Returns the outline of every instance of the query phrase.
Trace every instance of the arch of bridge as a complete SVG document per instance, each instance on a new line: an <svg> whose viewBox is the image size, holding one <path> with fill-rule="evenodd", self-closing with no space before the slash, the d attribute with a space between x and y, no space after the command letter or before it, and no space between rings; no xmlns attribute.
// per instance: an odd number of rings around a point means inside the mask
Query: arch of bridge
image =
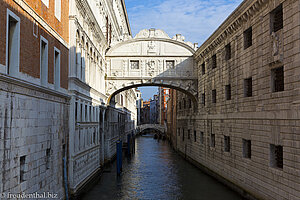
<svg viewBox="0 0 300 200"><path fill-rule="evenodd" d="M177 89L191 96L194 101L197 101L198 82L197 79L197 67L194 61L193 56L195 49L192 43L184 42L184 37L180 35L176 35L171 39L163 30L149 29L145 29L138 33L135 38L124 41L113 46L106 54L107 64L107 75L106 79L107 89L106 93L109 97L108 104L112 96L126 89L142 86L162 86Z"/></svg>
<svg viewBox="0 0 300 200"><path fill-rule="evenodd" d="M160 131L162 133L166 132L165 127L163 125L157 124L141 124L143 125L139 125L137 128L139 132L141 132L147 129L154 129Z"/></svg>

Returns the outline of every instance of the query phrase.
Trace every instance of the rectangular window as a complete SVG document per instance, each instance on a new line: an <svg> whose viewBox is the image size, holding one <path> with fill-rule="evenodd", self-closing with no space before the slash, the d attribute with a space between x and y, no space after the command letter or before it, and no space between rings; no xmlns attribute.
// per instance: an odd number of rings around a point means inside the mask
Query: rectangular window
<svg viewBox="0 0 300 200"><path fill-rule="evenodd" d="M282 5L281 3L278 7L273 10L270 14L270 22L271 28L270 26L271 33L273 32L277 32L279 30L283 28L283 12Z"/></svg>
<svg viewBox="0 0 300 200"><path fill-rule="evenodd" d="M25 169L26 159L25 161L26 157L27 156L21 156L20 159L20 182L24 182L25 180L25 175L24 177L25 173Z"/></svg>
<svg viewBox="0 0 300 200"><path fill-rule="evenodd" d="M186 100L184 98L183 101L184 106L183 106L185 110L186 108Z"/></svg>
<svg viewBox="0 0 300 200"><path fill-rule="evenodd" d="M243 139L243 156L244 158L248 158L251 159L251 140L247 140Z"/></svg>
<svg viewBox="0 0 300 200"><path fill-rule="evenodd" d="M43 0L41 1L45 4L43 5L47 5L45 6L49 8L49 0Z"/></svg>
<svg viewBox="0 0 300 200"><path fill-rule="evenodd" d="M284 91L284 70L283 66L278 68L272 69L271 73L272 85L272 92L277 92Z"/></svg>
<svg viewBox="0 0 300 200"><path fill-rule="evenodd" d="M83 104L80 104L80 120L82 123L83 119Z"/></svg>
<svg viewBox="0 0 300 200"><path fill-rule="evenodd" d="M61 0L55 0L55 16L60 22L61 18Z"/></svg>
<svg viewBox="0 0 300 200"><path fill-rule="evenodd" d="M139 61L137 60L133 60L131 61L130 62L130 68L133 69L139 69Z"/></svg>
<svg viewBox="0 0 300 200"><path fill-rule="evenodd" d="M182 141L184 141L185 137L185 133L183 128L182 133Z"/></svg>
<svg viewBox="0 0 300 200"><path fill-rule="evenodd" d="M192 108L192 101L193 100L189 99L189 108Z"/></svg>
<svg viewBox="0 0 300 200"><path fill-rule="evenodd" d="M44 38L41 35L40 44L40 71L41 83L43 86L47 86L48 82L48 41Z"/></svg>
<svg viewBox="0 0 300 200"><path fill-rule="evenodd" d="M226 100L231 100L231 85L229 84L230 85L226 85L225 88L225 96Z"/></svg>
<svg viewBox="0 0 300 200"><path fill-rule="evenodd" d="M196 130L194 130L194 142L198 141L196 139Z"/></svg>
<svg viewBox="0 0 300 200"><path fill-rule="evenodd" d="M46 169L49 169L50 167L50 156L51 150L52 149L48 148L46 150Z"/></svg>
<svg viewBox="0 0 300 200"><path fill-rule="evenodd" d="M204 132L201 131L200 134L200 144L203 144L204 142Z"/></svg>
<svg viewBox="0 0 300 200"><path fill-rule="evenodd" d="M201 101L203 102L201 102L205 107L205 93L202 93L201 97Z"/></svg>
<svg viewBox="0 0 300 200"><path fill-rule="evenodd" d="M190 130L188 130L188 139L190 139Z"/></svg>
<svg viewBox="0 0 300 200"><path fill-rule="evenodd" d="M215 134L211 134L210 141L210 145L211 147L215 147Z"/></svg>
<svg viewBox="0 0 300 200"><path fill-rule="evenodd" d="M217 66L217 58L215 53L212 57L212 69L216 68Z"/></svg>
<svg viewBox="0 0 300 200"><path fill-rule="evenodd" d="M225 48L225 60L230 60L231 58L231 47L230 43L226 45Z"/></svg>
<svg viewBox="0 0 300 200"><path fill-rule="evenodd" d="M182 109L181 102L179 102L179 110L181 110Z"/></svg>
<svg viewBox="0 0 300 200"><path fill-rule="evenodd" d="M178 136L180 136L180 128L178 128Z"/></svg>
<svg viewBox="0 0 300 200"><path fill-rule="evenodd" d="M85 105L85 121L86 123L88 119L87 118L87 105Z"/></svg>
<svg viewBox="0 0 300 200"><path fill-rule="evenodd" d="M205 73L205 62L203 62L201 66L202 70L202 75L206 74Z"/></svg>
<svg viewBox="0 0 300 200"><path fill-rule="evenodd" d="M252 27L248 28L248 29L244 31L243 36L244 34L244 49L246 49L251 46L252 46Z"/></svg>
<svg viewBox="0 0 300 200"><path fill-rule="evenodd" d="M283 167L283 146L279 145L270 144L270 166L275 168L279 168L282 169Z"/></svg>
<svg viewBox="0 0 300 200"><path fill-rule="evenodd" d="M215 89L213 90L212 91L212 103L216 103L216 89Z"/></svg>
<svg viewBox="0 0 300 200"><path fill-rule="evenodd" d="M252 95L252 77L245 79L244 80L244 97L251 97Z"/></svg>
<svg viewBox="0 0 300 200"><path fill-rule="evenodd" d="M60 87L60 51L58 49L54 48L54 85L56 90L58 90Z"/></svg>
<svg viewBox="0 0 300 200"><path fill-rule="evenodd" d="M18 74L19 70L20 50L20 18L8 9L7 10L7 22L6 43L6 56L7 74L14 76Z"/></svg>
<svg viewBox="0 0 300 200"><path fill-rule="evenodd" d="M174 69L175 67L175 61L173 60L168 60L170 61L166 61L166 68L169 69Z"/></svg>
<svg viewBox="0 0 300 200"><path fill-rule="evenodd" d="M92 108L90 104L89 109L89 120L91 123L92 119Z"/></svg>
<svg viewBox="0 0 300 200"><path fill-rule="evenodd" d="M78 104L79 103L75 102L75 122L77 122L78 118L78 107L77 109Z"/></svg>
<svg viewBox="0 0 300 200"><path fill-rule="evenodd" d="M228 136L224 136L224 151L226 152L230 152L230 137Z"/></svg>

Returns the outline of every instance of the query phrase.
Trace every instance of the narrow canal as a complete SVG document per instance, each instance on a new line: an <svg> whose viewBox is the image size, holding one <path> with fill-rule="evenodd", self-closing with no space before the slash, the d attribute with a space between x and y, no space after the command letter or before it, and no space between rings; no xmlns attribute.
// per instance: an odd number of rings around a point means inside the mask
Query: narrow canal
<svg viewBox="0 0 300 200"><path fill-rule="evenodd" d="M96 185L82 198L85 200L102 200L106 199L111 200L128 199L152 199L173 200L177 199L190 200L242 200L240 196L217 181L204 173L186 161L173 150L166 141L160 141L154 140L152 135L136 137L136 152L129 161L126 157L123 161L123 172L119 178L116 174L116 163L114 162L110 169L106 169L97 185Z"/></svg>

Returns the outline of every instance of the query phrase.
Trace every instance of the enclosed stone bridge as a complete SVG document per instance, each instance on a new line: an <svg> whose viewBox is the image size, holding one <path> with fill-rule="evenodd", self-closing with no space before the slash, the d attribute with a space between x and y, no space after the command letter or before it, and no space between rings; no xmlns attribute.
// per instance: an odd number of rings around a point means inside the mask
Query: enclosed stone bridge
<svg viewBox="0 0 300 200"><path fill-rule="evenodd" d="M135 38L128 39L116 44L110 49L108 51L106 56L107 62L107 75L106 79L107 89L106 93L109 97L108 104L113 96L125 90L143 86L159 86L166 87L178 90L190 96L193 101L197 103L197 93L198 89L197 82L197 66L194 60L193 55L198 45L187 42L184 41L184 37L178 34L171 39L164 31L153 29L145 29L138 33Z"/></svg>
<svg viewBox="0 0 300 200"><path fill-rule="evenodd" d="M159 131L161 134L165 134L167 130L166 130L165 126L158 124L143 124L138 126L137 127L137 133L140 133L147 129L151 129Z"/></svg>

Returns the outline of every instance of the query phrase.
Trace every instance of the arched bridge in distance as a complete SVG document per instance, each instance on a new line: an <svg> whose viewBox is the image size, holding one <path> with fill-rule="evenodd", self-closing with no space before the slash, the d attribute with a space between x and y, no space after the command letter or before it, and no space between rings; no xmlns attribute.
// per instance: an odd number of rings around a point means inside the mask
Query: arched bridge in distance
<svg viewBox="0 0 300 200"><path fill-rule="evenodd" d="M137 34L134 38L128 38L121 42L116 44L109 49L106 56L107 62L107 75L106 80L107 88L106 93L109 97L107 103L109 105L112 98L117 94L128 89L144 86L160 86L178 90L188 95L194 103L195 107L197 107L198 93L197 64L194 60L193 55L197 48L197 44L193 44L189 42L185 42L182 35L178 34L171 39L164 31L155 29L144 29Z"/></svg>
<svg viewBox="0 0 300 200"><path fill-rule="evenodd" d="M144 124L137 126L136 133L139 134L137 133L142 133L144 130L149 129L155 130L160 132L163 136L165 134L167 130L166 129L164 125L156 124Z"/></svg>

